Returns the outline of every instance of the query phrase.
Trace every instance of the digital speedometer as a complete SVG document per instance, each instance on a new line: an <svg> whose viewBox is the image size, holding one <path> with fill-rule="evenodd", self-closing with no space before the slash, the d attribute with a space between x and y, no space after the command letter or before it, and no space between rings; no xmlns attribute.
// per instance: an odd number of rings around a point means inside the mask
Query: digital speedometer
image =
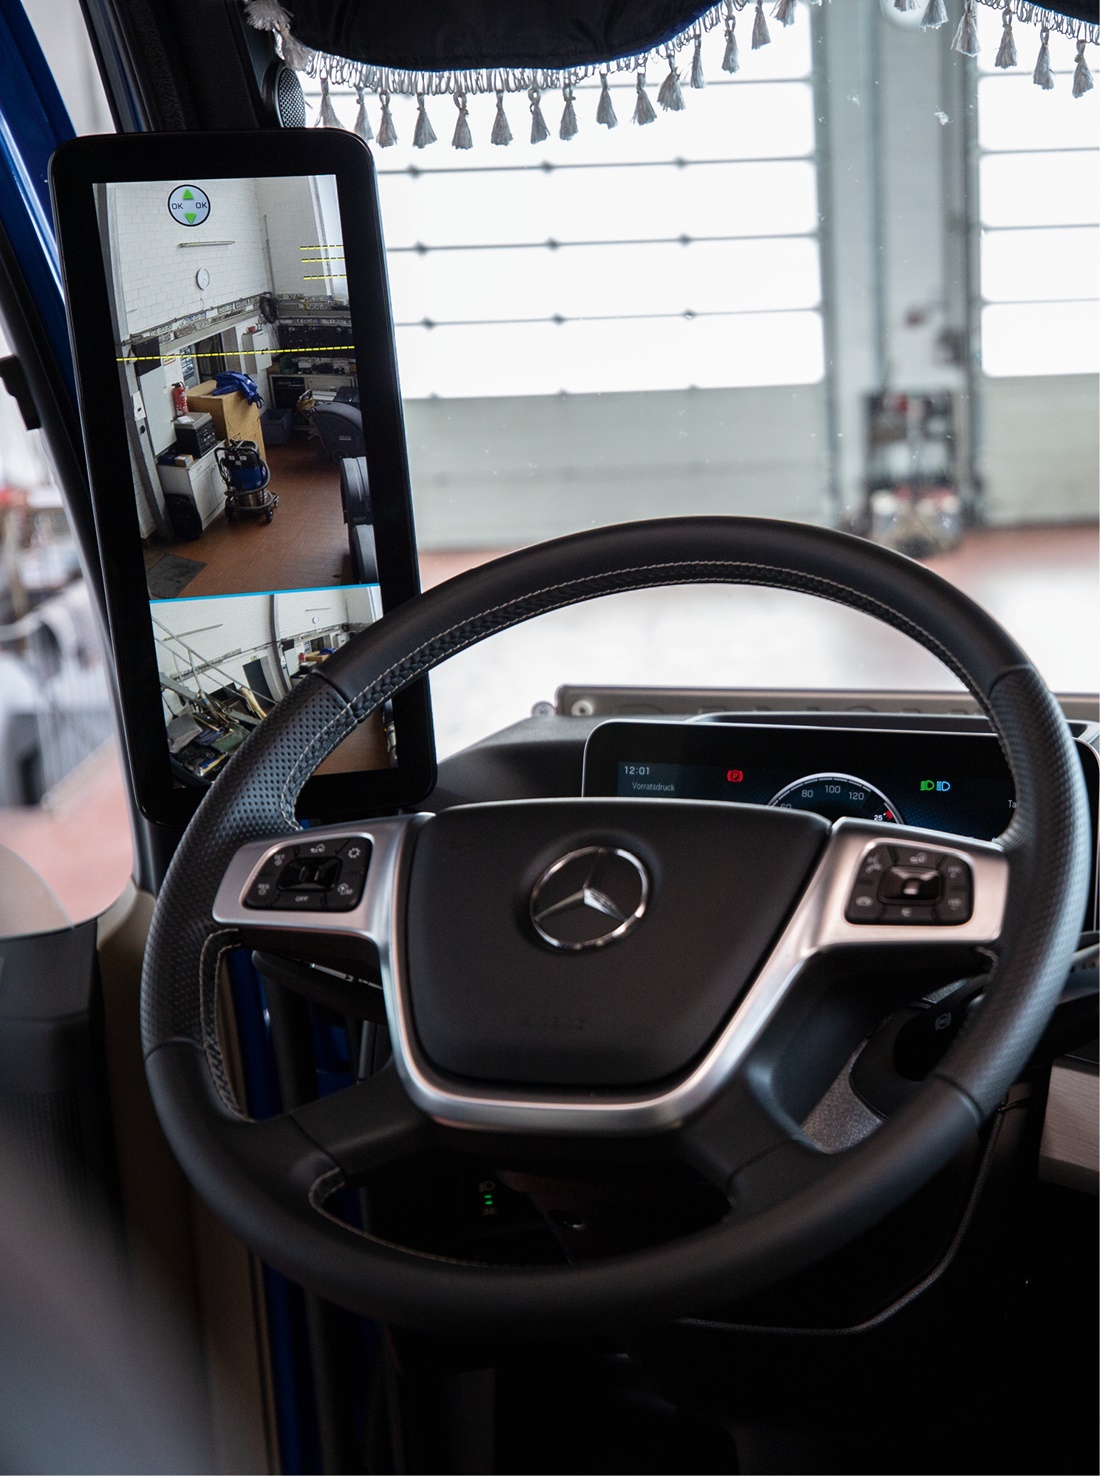
<svg viewBox="0 0 1100 1476"><path fill-rule="evenodd" d="M904 819L895 804L878 788L855 776L830 772L805 776L780 790L769 802L770 806L812 811L829 820L847 817L902 823Z"/></svg>

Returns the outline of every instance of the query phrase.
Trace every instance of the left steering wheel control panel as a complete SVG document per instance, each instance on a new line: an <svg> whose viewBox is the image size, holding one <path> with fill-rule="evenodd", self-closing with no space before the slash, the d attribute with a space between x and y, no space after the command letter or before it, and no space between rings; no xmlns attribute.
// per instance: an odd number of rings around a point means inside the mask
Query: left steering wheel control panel
<svg viewBox="0 0 1100 1476"><path fill-rule="evenodd" d="M349 912L357 906L362 896L371 849L371 842L365 835L308 838L296 845L283 844L266 857L246 891L243 904L248 908L298 912Z"/></svg>

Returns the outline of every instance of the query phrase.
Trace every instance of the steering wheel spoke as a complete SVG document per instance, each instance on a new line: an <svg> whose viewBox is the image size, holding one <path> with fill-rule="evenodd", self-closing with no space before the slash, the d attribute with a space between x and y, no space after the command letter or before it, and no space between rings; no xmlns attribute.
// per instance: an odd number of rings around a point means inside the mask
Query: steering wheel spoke
<svg viewBox="0 0 1100 1476"><path fill-rule="evenodd" d="M741 1197L739 1183L750 1166L779 1153L789 1153L810 1163L820 1156L814 1144L801 1131L796 1122L783 1110L762 1078L750 1071L740 1072L714 1100L675 1132L676 1155L689 1164L738 1208Z"/></svg>
<svg viewBox="0 0 1100 1476"><path fill-rule="evenodd" d="M288 1115L308 1138L340 1168L348 1179L354 1179L411 1155L429 1144L432 1134L430 1121L416 1109L400 1082L391 1062L373 1077L292 1110Z"/></svg>

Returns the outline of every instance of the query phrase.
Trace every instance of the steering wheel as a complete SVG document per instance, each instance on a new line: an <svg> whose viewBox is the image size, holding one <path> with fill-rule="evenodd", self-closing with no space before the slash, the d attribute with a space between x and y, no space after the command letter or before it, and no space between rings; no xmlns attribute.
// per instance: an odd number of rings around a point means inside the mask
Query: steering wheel
<svg viewBox="0 0 1100 1476"><path fill-rule="evenodd" d="M442 1332L512 1336L622 1328L698 1312L757 1290L809 1264L868 1228L930 1178L994 1108L1028 1058L1057 1000L1084 913L1090 866L1085 788L1062 713L1020 648L977 604L917 563L846 534L767 519L689 518L637 522L562 538L483 565L414 599L352 639L278 706L233 757L195 815L169 868L153 919L142 984L142 1039L155 1107L183 1169L212 1208L263 1260L330 1300L396 1324ZM996 842L780 809L672 800L559 799L484 804L301 831L294 802L309 774L360 721L451 654L542 612L623 590L703 582L752 583L814 594L875 616L923 644L968 686L996 731L1015 782L1015 816ZM572 1265L504 1266L411 1250L339 1217L335 1191L434 1145L467 1149L492 1162L687 1164L724 1195L728 1208L716 1224L656 1246ZM379 1073L341 1092L261 1121L250 1120L231 1089L218 1027L219 972L227 952L244 945L332 964L382 983L393 1058ZM956 979L992 964L981 1002L936 1068L868 1138L840 1151L824 1151L800 1123L847 1056L889 1010L923 991L913 981Z"/></svg>

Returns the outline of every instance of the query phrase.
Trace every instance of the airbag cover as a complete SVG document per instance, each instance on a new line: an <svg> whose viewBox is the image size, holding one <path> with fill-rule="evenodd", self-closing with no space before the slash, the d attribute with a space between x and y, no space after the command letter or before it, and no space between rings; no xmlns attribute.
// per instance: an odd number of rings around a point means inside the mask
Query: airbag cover
<svg viewBox="0 0 1100 1476"><path fill-rule="evenodd" d="M706 1048L745 990L793 907L829 832L827 821L808 813L702 801L593 799L533 801L455 807L435 817L418 836L409 879L405 966L415 1034L429 1062L444 1073L491 1082L551 1086L638 1087L680 1074ZM639 859L648 875L649 893L644 914L630 932L602 947L562 952L540 939L531 921L530 898L540 876L559 859L588 845L621 849Z"/></svg>

